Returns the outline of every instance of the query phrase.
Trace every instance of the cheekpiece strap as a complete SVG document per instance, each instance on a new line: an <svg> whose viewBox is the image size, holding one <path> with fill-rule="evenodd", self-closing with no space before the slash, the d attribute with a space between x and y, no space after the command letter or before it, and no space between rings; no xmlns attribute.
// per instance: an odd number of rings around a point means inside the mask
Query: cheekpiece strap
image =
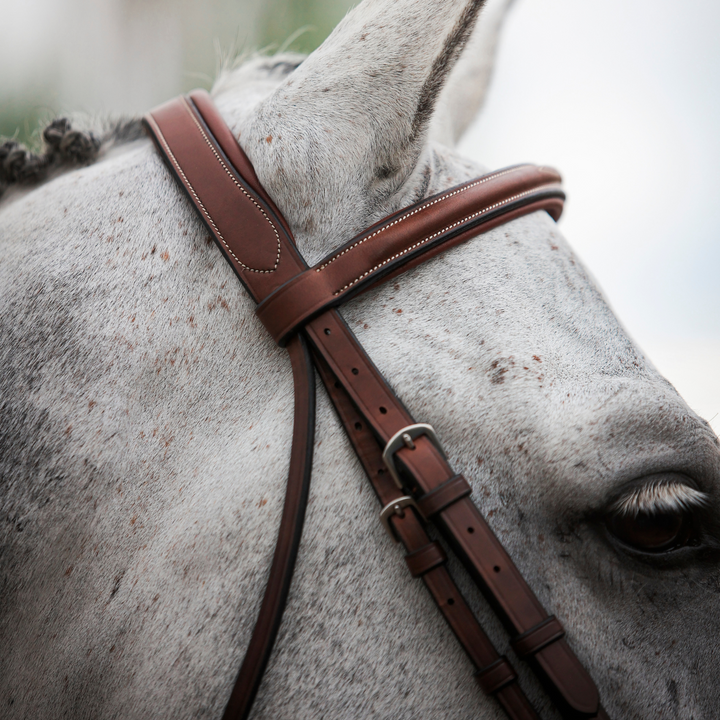
<svg viewBox="0 0 720 720"><path fill-rule="evenodd" d="M431 516L439 531L466 566L523 652L531 653L531 666L547 689L564 719L606 718L595 685L470 498L467 482L452 469L431 426L416 423L335 309L347 299L493 227L536 210L545 210L556 220L562 211L564 197L558 173L549 168L524 165L494 172L406 208L368 229L310 269L296 249L288 224L260 184L247 157L203 90L158 107L144 121L167 165L252 298L258 303L258 315L278 344L288 345L296 369L296 397L312 394L302 360L304 340L309 341L315 362L383 508L394 509L385 519L408 550L408 566L428 587L440 610L480 672L478 682L496 697L511 720L538 720L506 659L502 659L485 635L447 572L443 547L428 538L414 509L402 499L414 497L421 513ZM258 639L260 663L246 657L223 720L246 718L279 625L295 553L282 551L281 571L271 575L260 615L267 619L257 625L251 643ZM297 547L307 494L298 483L308 476L313 434L295 429L288 493L291 503L280 531L288 548ZM309 403L296 404L296 425L304 415L312 422ZM304 443L306 452L295 452L295 443Z"/></svg>

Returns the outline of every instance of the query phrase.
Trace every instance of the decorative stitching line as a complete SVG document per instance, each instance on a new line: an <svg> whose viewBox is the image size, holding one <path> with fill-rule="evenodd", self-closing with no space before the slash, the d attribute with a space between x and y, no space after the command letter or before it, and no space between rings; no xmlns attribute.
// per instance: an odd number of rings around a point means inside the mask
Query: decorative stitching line
<svg viewBox="0 0 720 720"><path fill-rule="evenodd" d="M337 296L356 284L370 274L392 261L406 254L412 250L422 245L452 229L474 218L484 214L496 208L536 192L539 188L534 188L501 201L489 206L458 221L431 235L383 261L340 289L334 292L332 296ZM436 202L443 198L439 198Z"/></svg>
<svg viewBox="0 0 720 720"><path fill-rule="evenodd" d="M172 157L173 161L208 219L225 247L235 260L245 269L252 272L268 274L274 272L277 268L279 263L281 250L281 241L277 229L263 209L247 192L237 181L213 146L188 105L187 101L183 98L184 107L219 163L233 182L242 192L257 208L271 227L277 239L277 254L273 270L261 270L253 268L243 263L235 254L229 246L205 208L202 204L190 183L174 157L163 137L163 144Z"/></svg>
<svg viewBox="0 0 720 720"><path fill-rule="evenodd" d="M398 224L417 213L442 201L464 192L477 186L502 176L516 171L521 168L515 168L507 169L487 176L468 185L420 206L411 212L406 214L377 230L370 235L360 240L336 255L315 270L317 273L323 270L337 259L373 237Z"/></svg>

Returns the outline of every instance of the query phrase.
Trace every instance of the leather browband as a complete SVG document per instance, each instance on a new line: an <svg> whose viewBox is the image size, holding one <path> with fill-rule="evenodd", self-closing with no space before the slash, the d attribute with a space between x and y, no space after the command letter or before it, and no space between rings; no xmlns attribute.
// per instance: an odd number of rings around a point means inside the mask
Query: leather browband
<svg viewBox="0 0 720 720"><path fill-rule="evenodd" d="M305 271L279 287L258 306L256 313L275 340L281 344L312 317L331 307L338 306L380 281L387 275L418 258L424 261L435 254L508 220L507 214L518 210L525 214L537 206L548 211L556 220L560 216L564 194L560 186L560 177L554 170L532 166L517 166L476 179L426 200L411 209L378 224Z"/></svg>
<svg viewBox="0 0 720 720"><path fill-rule="evenodd" d="M188 196L241 281L259 305L258 315L277 341L299 358L303 336L310 340L315 364L383 507L408 494L398 489L382 465L381 449L399 430L415 423L334 308L357 293L501 223L542 208L558 219L564 198L557 173L549 169L521 166L485 176L406 209L371 228L312 268L308 268L295 247L289 227L263 189L242 150L202 90L162 105L147 116L145 122L171 172ZM593 682L563 638L562 625L547 614L479 512L445 458L425 435L396 452L395 459L408 479L407 486L425 508L518 643L518 650L531 653L530 664L545 686L564 719L607 718ZM430 541L415 511L407 508L389 519L395 533L407 549L410 570L421 577L477 669L479 683L496 697L511 720L538 718L518 686L514 671L495 651L449 576L441 546ZM246 657L223 719L247 717L274 639L294 561L294 552L277 550L261 614L267 603L273 605L274 621L256 625L250 647L256 655ZM301 432L302 417L312 421L302 386L306 375L298 359L296 375L296 410L291 468L278 546L290 547L304 516L303 492L296 490L306 476L292 464L309 463L312 431ZM306 450L295 452L296 439Z"/></svg>

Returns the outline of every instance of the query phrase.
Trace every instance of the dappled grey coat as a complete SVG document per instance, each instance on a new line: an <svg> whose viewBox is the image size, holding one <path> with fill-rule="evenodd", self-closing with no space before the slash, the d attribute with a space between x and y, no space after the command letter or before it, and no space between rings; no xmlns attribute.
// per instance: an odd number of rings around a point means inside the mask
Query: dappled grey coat
<svg viewBox="0 0 720 720"><path fill-rule="evenodd" d="M98 162L63 173L35 189L11 187L0 206L0 717L7 718L220 718L253 625L273 550L289 457L293 390L288 361L255 319L253 306L146 139L100 150ZM541 600L564 624L573 647L600 687L602 700L612 718L716 718L720 700L716 640L720 626L720 590L717 567L719 455L717 438L632 344L549 216L539 212L486 233L348 304L342 314L415 417L435 426L452 463L472 481L475 500ZM364 0L312 56L255 57L219 77L214 89L216 103L295 233L301 251L311 263L387 214L484 171L451 149L482 100L504 1L490 5L473 31L482 2L463 0ZM254 710L255 718L501 718L499 708L471 681L470 666L422 587L408 576L399 552L378 524L376 501L322 391L320 395L313 481L304 537L283 626ZM647 552L635 522L654 514L675 519L683 531L662 553ZM502 629L454 562L450 568L500 650L508 646ZM544 718L556 718L534 679L523 670L521 681Z"/></svg>

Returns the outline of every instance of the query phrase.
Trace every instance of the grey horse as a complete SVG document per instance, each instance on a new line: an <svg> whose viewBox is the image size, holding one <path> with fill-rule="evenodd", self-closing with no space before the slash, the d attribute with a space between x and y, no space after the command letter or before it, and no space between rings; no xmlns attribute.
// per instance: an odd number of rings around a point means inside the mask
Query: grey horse
<svg viewBox="0 0 720 720"><path fill-rule="evenodd" d="M254 308L147 140L123 130L123 143L65 142L66 156L79 144L98 161L61 173L62 128L55 153L45 156L49 182L8 191L0 207L0 712L2 718L220 718L262 599L283 500L292 422L292 386L288 360L255 318ZM480 236L346 305L343 316L418 421L434 425L453 464L472 481L475 500L546 608L564 622L570 643L595 680L611 718L717 718L720 705L717 640L720 629L719 532L720 453L717 438L629 339L550 217L538 212ZM256 168L259 178L291 225L301 252L312 263L388 213L485 172L452 149L482 101L505 1L484 6L483 0L363 0L311 56L254 57L217 79L213 99ZM325 395L320 391L313 481L304 535L283 625L253 712L253 718L502 718L501 711L472 681L470 665L422 587L408 576L401 554L378 524L376 502ZM497 647L511 656L503 630L460 567L451 561L451 570ZM558 717L533 677L522 669L521 682L544 719Z"/></svg>

